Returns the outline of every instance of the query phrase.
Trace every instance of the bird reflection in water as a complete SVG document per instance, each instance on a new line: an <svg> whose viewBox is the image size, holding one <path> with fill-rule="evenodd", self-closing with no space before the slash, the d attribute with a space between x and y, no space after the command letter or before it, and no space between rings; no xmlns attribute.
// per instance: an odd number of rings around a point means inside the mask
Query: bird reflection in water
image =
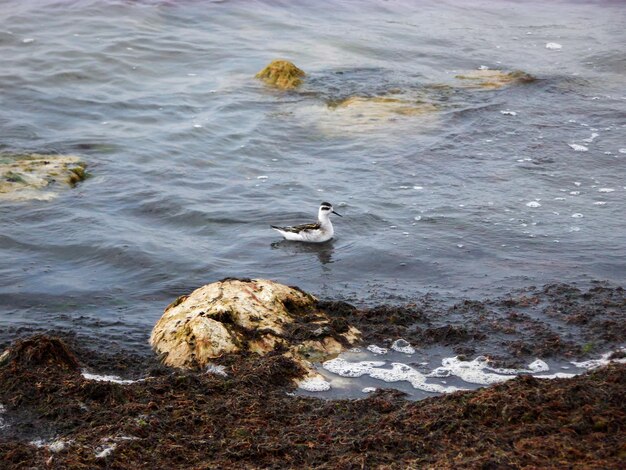
<svg viewBox="0 0 626 470"><path fill-rule="evenodd" d="M323 267L328 264L333 263L332 257L334 253L334 239L324 243L315 244L317 243L301 243L284 240L271 243L272 249L279 249L293 255L308 254L315 254ZM324 269L328 269L326 266Z"/></svg>

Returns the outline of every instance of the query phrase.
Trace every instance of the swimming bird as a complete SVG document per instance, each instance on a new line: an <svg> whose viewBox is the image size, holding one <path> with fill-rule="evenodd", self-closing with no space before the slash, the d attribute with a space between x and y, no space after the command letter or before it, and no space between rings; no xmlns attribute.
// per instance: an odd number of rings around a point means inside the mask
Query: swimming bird
<svg viewBox="0 0 626 470"><path fill-rule="evenodd" d="M321 243L330 240L334 234L333 226L330 220L330 214L332 213L342 217L339 213L335 212L332 205L327 202L322 202L318 211L318 222L288 227L283 227L271 225L271 227L277 231L287 240L315 243Z"/></svg>

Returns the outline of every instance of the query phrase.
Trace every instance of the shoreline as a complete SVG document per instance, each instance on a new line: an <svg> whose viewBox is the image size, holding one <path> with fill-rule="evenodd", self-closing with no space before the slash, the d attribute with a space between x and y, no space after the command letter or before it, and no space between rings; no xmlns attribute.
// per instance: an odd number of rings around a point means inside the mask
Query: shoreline
<svg viewBox="0 0 626 470"><path fill-rule="evenodd" d="M302 372L295 363L285 357L244 355L229 358L224 365L226 374L153 368L149 379L127 384L85 379L78 366L82 359L60 340L42 336L17 343L21 352L0 368L0 401L3 405L3 434L0 438L0 462L12 468L44 467L49 468L218 468L351 468L355 466L393 468L465 468L542 466L570 466L581 468L618 468L623 461L626 378L626 364L615 364L569 379L537 379L526 375L502 384L418 401L407 401L401 392L386 390L358 400L324 400L290 395L291 379Z"/></svg>
<svg viewBox="0 0 626 470"><path fill-rule="evenodd" d="M355 466L394 468L419 467L426 468L556 466L618 468L624 461L626 374L626 364L613 364L570 378L539 379L526 374L500 384L413 401L397 390L378 390L364 398L327 400L293 394L293 380L304 373L296 363L275 353L262 357L244 352L216 359L212 372L172 369L159 364L157 357L92 348L84 338L67 331L15 340L0 366L0 462L14 468L88 468L99 467L202 468L225 467L252 468L351 468ZM468 300L443 308L423 297L408 305L360 309L342 302L320 302L339 330L346 323L355 325L363 332L363 346L403 338L419 348L446 345L460 355L488 353L496 366L516 365L539 353L562 358L589 358L625 342L626 293L622 287L595 286L585 291L562 283L528 289L522 294L480 301ZM100 375L120 375L127 383L92 380L84 371Z"/></svg>

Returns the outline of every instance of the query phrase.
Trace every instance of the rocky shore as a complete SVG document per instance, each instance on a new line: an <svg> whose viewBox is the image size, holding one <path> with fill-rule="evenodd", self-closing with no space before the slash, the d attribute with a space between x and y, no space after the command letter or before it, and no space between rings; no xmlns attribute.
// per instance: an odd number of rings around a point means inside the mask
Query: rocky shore
<svg viewBox="0 0 626 470"><path fill-rule="evenodd" d="M83 347L81 338L66 332L17 338L0 358L0 468L411 468L623 468L626 458L626 402L626 364L612 364L569 379L538 379L528 375L475 391L462 391L412 402L399 392L379 390L362 400L324 400L294 395L294 381L308 373L301 363L278 350L262 355L242 350L223 356L202 369L175 369L161 364L154 355L112 354ZM535 355L584 358L624 343L625 290L600 284L585 291L566 284L532 288L502 298L461 302L444 308L425 297L405 306L362 309L338 302L317 302L336 325L340 320L359 329L364 344L402 337L418 347L434 344L450 344L459 354L488 353L496 363L513 364ZM125 380L96 374L117 374Z"/></svg>

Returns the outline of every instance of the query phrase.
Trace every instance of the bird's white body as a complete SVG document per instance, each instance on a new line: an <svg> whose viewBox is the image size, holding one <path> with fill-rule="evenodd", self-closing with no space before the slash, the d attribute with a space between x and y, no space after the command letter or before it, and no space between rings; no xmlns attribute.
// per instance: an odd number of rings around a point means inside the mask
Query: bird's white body
<svg viewBox="0 0 626 470"><path fill-rule="evenodd" d="M334 229L330 217L331 212L337 214L329 203L322 203L318 211L318 223L305 224L291 227L286 227L270 226L275 230L279 232L286 240L314 243L323 243L333 238L334 234Z"/></svg>

